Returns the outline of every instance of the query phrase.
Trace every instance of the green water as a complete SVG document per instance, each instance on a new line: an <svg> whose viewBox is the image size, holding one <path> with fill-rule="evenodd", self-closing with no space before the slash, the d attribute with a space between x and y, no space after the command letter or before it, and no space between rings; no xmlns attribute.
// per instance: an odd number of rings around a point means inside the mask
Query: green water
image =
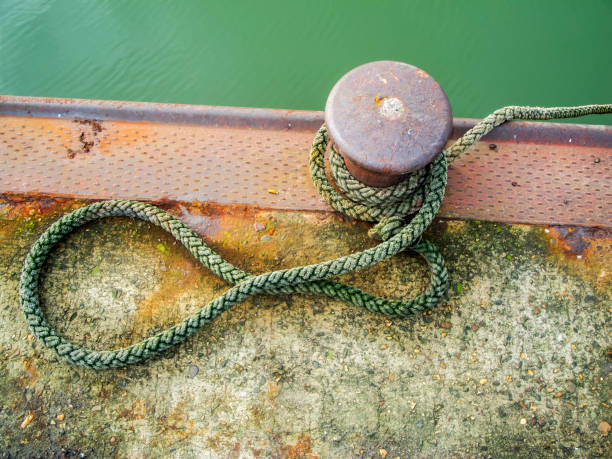
<svg viewBox="0 0 612 459"><path fill-rule="evenodd" d="M501 106L515 104L551 106L612 102L612 0L496 1L382 1L331 0L323 1L162 1L158 0L102 1L0 0L0 94L127 100L302 109L323 109L327 94L337 79L351 68L369 61L387 59L404 61L423 68L441 83L449 97L456 117L481 117ZM582 122L612 124L612 115L585 118Z"/></svg>

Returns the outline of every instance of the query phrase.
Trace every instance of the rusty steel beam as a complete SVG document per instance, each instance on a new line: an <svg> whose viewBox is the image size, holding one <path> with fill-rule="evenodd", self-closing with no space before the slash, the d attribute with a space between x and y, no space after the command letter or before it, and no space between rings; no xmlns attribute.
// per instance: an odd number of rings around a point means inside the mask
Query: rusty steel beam
<svg viewBox="0 0 612 459"><path fill-rule="evenodd" d="M208 201L223 204L244 204L265 208L293 210L331 210L321 200L311 184L308 172L308 153L314 133L323 121L323 112L102 101L0 96L0 194L39 195L93 199L137 199L155 202L166 200L188 202ZM612 126L527 122L512 122L495 130L450 167L447 195L440 213L444 217L526 223L612 227ZM452 139L458 137L477 121L468 119L454 119Z"/></svg>

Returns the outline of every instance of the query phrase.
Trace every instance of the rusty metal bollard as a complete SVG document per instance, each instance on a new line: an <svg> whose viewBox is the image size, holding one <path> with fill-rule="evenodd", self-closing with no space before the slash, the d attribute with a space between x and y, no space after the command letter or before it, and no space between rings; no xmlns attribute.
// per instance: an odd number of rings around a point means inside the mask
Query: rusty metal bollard
<svg viewBox="0 0 612 459"><path fill-rule="evenodd" d="M346 74L335 84L327 100L325 111L325 120L330 138L343 158L349 171L360 181L367 185L375 187L385 187L398 183L408 174L427 165L443 148L452 130L452 113L449 101L441 86L426 72L409 64L393 61L378 61L359 66Z"/></svg>

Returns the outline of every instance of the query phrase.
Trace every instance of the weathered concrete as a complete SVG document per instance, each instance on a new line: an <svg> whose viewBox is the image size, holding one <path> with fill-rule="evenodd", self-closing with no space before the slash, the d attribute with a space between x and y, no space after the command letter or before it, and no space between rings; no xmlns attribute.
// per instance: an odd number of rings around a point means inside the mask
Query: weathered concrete
<svg viewBox="0 0 612 459"><path fill-rule="evenodd" d="M101 373L67 365L30 335L19 307L17 288L22 261L31 244L54 219L83 202L38 200L31 202L1 201L0 217L0 448L6 457L79 455L99 457L325 457L554 456L603 456L610 453L609 429L612 368L610 357L611 240L609 232L451 221L436 222L427 234L441 247L450 271L451 287L445 304L420 317L392 320L334 301L311 296L258 297L237 306L184 344L149 363ZM74 341L99 349L130 344L190 314L227 287L198 264L167 235L143 222L117 219L93 224L63 241L48 264L41 291L51 322ZM370 246L365 224L348 222L334 214L260 211L237 207L228 208L168 205L169 210L200 232L211 245L232 262L254 273L316 261ZM345 279L376 293L397 297L414 294L426 284L426 266L417 258L407 254Z"/></svg>

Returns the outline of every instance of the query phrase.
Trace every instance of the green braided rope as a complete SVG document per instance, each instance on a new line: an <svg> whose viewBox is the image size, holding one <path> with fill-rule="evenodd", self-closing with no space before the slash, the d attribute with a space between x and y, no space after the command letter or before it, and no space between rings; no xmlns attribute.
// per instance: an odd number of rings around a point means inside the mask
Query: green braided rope
<svg viewBox="0 0 612 459"><path fill-rule="evenodd" d="M448 163L450 164L459 156L485 135L492 131L494 128L508 121L515 120L545 120L567 118L572 118L596 114L607 114L612 113L612 104L605 104L597 105L589 105L570 107L552 107L548 108L542 107L509 106L497 110L486 117L466 133L451 146L447 152Z"/></svg>
<svg viewBox="0 0 612 459"><path fill-rule="evenodd" d="M442 257L434 245L420 237L437 213L444 196L447 174L447 154L454 159L494 127L512 118L529 119L548 119L552 117L570 117L612 112L612 105L553 109L510 107L498 111L486 118L455 143L447 152L443 152L422 171L418 171L399 184L387 189L371 188L358 183L348 172L332 145L332 172L345 196L337 192L325 176L324 155L329 143L325 125L318 131L313 143L310 158L311 175L316 188L328 203L346 215L368 221L378 221L376 234L384 241L366 250L316 264L269 272L256 276L243 271L229 263L216 253L192 230L175 217L154 206L136 201L110 200L85 206L62 217L48 228L33 245L25 260L19 285L21 306L31 330L46 346L71 363L95 369L107 369L143 361L183 341L228 308L255 294L313 293L339 299L374 312L398 316L404 316L424 311L438 304L446 290L447 274ZM156 225L173 235L206 267L233 286L184 321L138 343L113 351L97 351L80 347L59 336L48 322L40 306L38 287L40 272L50 251L64 236L91 221L112 216L125 216L138 218ZM431 274L429 287L417 297L403 301L381 299L350 286L328 279L376 264L408 248L421 254L429 264ZM412 211L416 212L408 224L404 219Z"/></svg>

